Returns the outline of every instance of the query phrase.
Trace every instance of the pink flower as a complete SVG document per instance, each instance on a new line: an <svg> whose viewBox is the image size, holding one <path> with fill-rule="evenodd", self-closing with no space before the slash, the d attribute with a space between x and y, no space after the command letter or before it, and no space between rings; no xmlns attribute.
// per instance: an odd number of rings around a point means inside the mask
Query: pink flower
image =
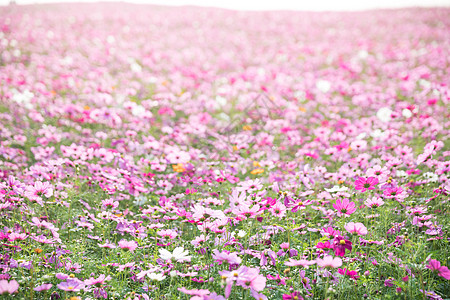
<svg viewBox="0 0 450 300"><path fill-rule="evenodd" d="M277 202L270 210L273 216L275 216L279 218L283 218L286 214L286 206L280 202Z"/></svg>
<svg viewBox="0 0 450 300"><path fill-rule="evenodd" d="M399 187L394 187L392 188L388 188L385 190L384 190L383 194L385 198L395 198L400 197L403 193L403 189Z"/></svg>
<svg viewBox="0 0 450 300"><path fill-rule="evenodd" d="M50 284L43 284L34 288L34 291L40 292L42 291L46 291L52 288L53 284L49 283Z"/></svg>
<svg viewBox="0 0 450 300"><path fill-rule="evenodd" d="M342 259L341 259L338 257L333 258L333 257L329 255L327 256L326 256L322 259L318 258L316 261L318 266L325 268L329 267L332 268L337 268L341 266L342 266Z"/></svg>
<svg viewBox="0 0 450 300"><path fill-rule="evenodd" d="M133 252L138 246L137 242L133 241L120 240L118 244L120 248L124 249L125 250L130 250L128 251Z"/></svg>
<svg viewBox="0 0 450 300"><path fill-rule="evenodd" d="M60 289L64 291L75 292L79 291L85 287L84 282L76 278L69 278L68 280L57 285L58 289Z"/></svg>
<svg viewBox="0 0 450 300"><path fill-rule="evenodd" d="M111 199L102 200L102 207L107 208L115 209L116 208L119 206L119 202L118 201L114 201L114 199L110 198Z"/></svg>
<svg viewBox="0 0 450 300"><path fill-rule="evenodd" d="M427 266L426 267L431 270L433 271L437 271L439 276L440 276L448 280L450 280L450 270L445 266L441 266L440 262L436 260L432 259L430 259Z"/></svg>
<svg viewBox="0 0 450 300"><path fill-rule="evenodd" d="M320 232L322 236L327 236L331 238L335 238L333 237L340 235L340 231L338 230L333 229L333 227L329 227L325 228L322 228L322 230Z"/></svg>
<svg viewBox="0 0 450 300"><path fill-rule="evenodd" d="M267 296L263 295L265 294L259 293L255 290L252 289L251 291L251 295L255 298L253 299L262 300L266 300L268 299Z"/></svg>
<svg viewBox="0 0 450 300"><path fill-rule="evenodd" d="M385 203L382 199L375 197L368 199L363 203L368 207L373 208L376 208L384 204Z"/></svg>
<svg viewBox="0 0 450 300"><path fill-rule="evenodd" d="M337 199L335 204L333 206L337 211L338 209L338 214L339 216L346 215L350 215L356 211L355 204L354 202L351 202L346 198L341 201L340 199Z"/></svg>
<svg viewBox="0 0 450 300"><path fill-rule="evenodd" d="M361 192L365 192L367 190L371 190L375 189L375 187L379 182L379 180L375 177L369 177L366 179L362 177L361 177L355 181L355 189L357 190L361 190Z"/></svg>
<svg viewBox="0 0 450 300"><path fill-rule="evenodd" d="M195 289L189 290L184 287L178 288L179 289L177 290L181 292L188 295L199 296L205 296L210 294L210 291L205 289Z"/></svg>
<svg viewBox="0 0 450 300"><path fill-rule="evenodd" d="M266 284L266 280L267 280L265 276L259 274L259 269L242 266L241 268L245 268L245 272L241 278L238 278L236 284L245 288L251 288L256 291L261 291L265 288Z"/></svg>
<svg viewBox="0 0 450 300"><path fill-rule="evenodd" d="M386 167L382 167L378 165L375 166L367 170L366 175L370 177L376 177L379 179L381 178L383 181L388 175L388 170Z"/></svg>
<svg viewBox="0 0 450 300"><path fill-rule="evenodd" d="M242 261L242 259L238 257L236 253L229 253L228 251L224 251L220 252L216 249L214 249L213 252L212 258L221 264L222 263L225 261L226 262L229 264L240 264Z"/></svg>
<svg viewBox="0 0 450 300"><path fill-rule="evenodd" d="M361 223L348 222L344 227L349 233L355 233L359 235L366 235L368 232L366 227Z"/></svg>
<svg viewBox="0 0 450 300"><path fill-rule="evenodd" d="M18 290L19 286L18 282L15 280L13 280L9 282L6 280L0 280L0 295L5 294L12 294L16 292Z"/></svg>
<svg viewBox="0 0 450 300"><path fill-rule="evenodd" d="M298 266L307 267L316 263L316 261L315 260L309 261L304 259L298 260L297 260L290 258L288 262L287 260L284 264L287 266Z"/></svg>
<svg viewBox="0 0 450 300"><path fill-rule="evenodd" d="M105 284L106 281L111 280L111 276L107 276L103 274L101 274L98 278L94 278L92 277L89 279L84 280L84 284L89 285L101 286L101 285Z"/></svg>
<svg viewBox="0 0 450 300"><path fill-rule="evenodd" d="M249 205L242 204L240 205L234 209L233 208L233 213L240 217L244 219L249 218L253 218L258 215L261 214L259 205L252 206L251 209Z"/></svg>
<svg viewBox="0 0 450 300"><path fill-rule="evenodd" d="M28 186L25 192L25 196L32 202L36 202L42 206L43 205L42 196L44 196L47 198L51 197L53 194L53 189L50 184L51 183L47 182L36 181L34 185L35 186Z"/></svg>

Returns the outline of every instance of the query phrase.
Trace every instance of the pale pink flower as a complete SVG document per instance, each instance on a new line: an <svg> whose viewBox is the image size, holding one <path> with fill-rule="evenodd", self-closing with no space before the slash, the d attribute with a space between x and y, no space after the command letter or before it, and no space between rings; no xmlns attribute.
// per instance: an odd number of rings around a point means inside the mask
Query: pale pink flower
<svg viewBox="0 0 450 300"><path fill-rule="evenodd" d="M332 256L328 255L321 259L320 258L316 259L316 261L317 265L324 268L330 267L331 268L337 268L341 266L342 266L342 259L338 257L333 258Z"/></svg>
<svg viewBox="0 0 450 300"><path fill-rule="evenodd" d="M315 260L309 261L304 259L298 260L297 260L291 258L283 264L287 265L285 266L298 266L307 267L316 263L316 261Z"/></svg>
<svg viewBox="0 0 450 300"><path fill-rule="evenodd" d="M18 282L15 280L13 280L9 282L6 280L0 280L0 295L5 294L12 294L16 292L18 290L19 286Z"/></svg>
<svg viewBox="0 0 450 300"><path fill-rule="evenodd" d="M363 225L365 224L360 223L348 222L344 227L348 232L353 234L354 233L360 235L365 235L368 233L367 228Z"/></svg>
<svg viewBox="0 0 450 300"><path fill-rule="evenodd" d="M25 196L32 202L36 202L42 206L43 205L43 201L42 196L44 196L47 198L51 197L53 194L53 189L50 184L49 182L45 182L37 181L32 185L27 187L25 192Z"/></svg>
<svg viewBox="0 0 450 300"><path fill-rule="evenodd" d="M133 252L138 246L137 242L136 241L132 241L122 240L118 242L119 247L125 250L130 250L128 251Z"/></svg>

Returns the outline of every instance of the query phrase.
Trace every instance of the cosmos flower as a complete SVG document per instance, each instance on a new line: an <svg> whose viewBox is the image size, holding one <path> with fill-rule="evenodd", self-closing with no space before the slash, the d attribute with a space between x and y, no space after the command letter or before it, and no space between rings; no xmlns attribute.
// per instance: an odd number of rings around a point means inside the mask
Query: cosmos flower
<svg viewBox="0 0 450 300"><path fill-rule="evenodd" d="M8 280L0 280L0 295L7 294L12 294L16 292L18 290L19 286L18 282L15 280L9 281L8 283Z"/></svg>
<svg viewBox="0 0 450 300"><path fill-rule="evenodd" d="M287 260L284 264L288 266L298 266L307 267L316 263L316 261L315 260L309 261L304 259L298 260L296 260L292 258L290 258L288 262Z"/></svg>
<svg viewBox="0 0 450 300"><path fill-rule="evenodd" d="M40 292L42 291L46 291L52 288L53 284L49 283L50 284L43 284L34 288L34 291Z"/></svg>
<svg viewBox="0 0 450 300"><path fill-rule="evenodd" d="M162 281L168 276L166 276L162 273L148 273L147 276L150 280L158 281Z"/></svg>
<svg viewBox="0 0 450 300"><path fill-rule="evenodd" d="M437 271L438 275L448 280L450 280L450 270L445 266L441 266L440 262L436 260L432 259L430 259L427 266L425 267L433 271Z"/></svg>
<svg viewBox="0 0 450 300"><path fill-rule="evenodd" d="M361 190L359 191L364 192L367 190L371 190L375 189L375 187L379 182L379 180L375 177L368 177L367 179L362 177L361 177L355 181L355 189L357 190Z"/></svg>
<svg viewBox="0 0 450 300"><path fill-rule="evenodd" d="M297 291L295 291L289 294L283 294L283 298L281 299L286 300L304 300L303 296Z"/></svg>
<svg viewBox="0 0 450 300"><path fill-rule="evenodd" d="M353 279L356 280L360 277L359 276L355 270L349 270L345 268L343 269L339 268L338 271L339 274L346 276L348 276Z"/></svg>
<svg viewBox="0 0 450 300"><path fill-rule="evenodd" d="M336 236L333 242L333 249L336 255L343 257L345 256L345 251L346 249L350 251L352 250L352 242L348 241L350 240L346 240L342 237L340 236Z"/></svg>
<svg viewBox="0 0 450 300"><path fill-rule="evenodd" d="M106 281L111 280L111 276L107 276L103 274L102 274L97 278L91 277L91 278L84 280L84 284L89 285L93 285L100 286L106 283Z"/></svg>
<svg viewBox="0 0 450 300"><path fill-rule="evenodd" d="M338 211L338 215L341 216L346 215L350 215L356 211L355 203L353 202L351 202L346 198L341 201L340 199L337 199L335 204L333 204L333 208L334 208Z"/></svg>
<svg viewBox="0 0 450 300"><path fill-rule="evenodd" d="M118 245L121 249L128 250L131 252L135 252L133 251L138 247L138 243L136 241L132 241L122 240L118 242Z"/></svg>
<svg viewBox="0 0 450 300"><path fill-rule="evenodd" d="M342 264L342 260L338 257L333 258L333 257L329 255L327 256L326 256L322 259L318 258L317 260L316 258L317 265L324 268L337 268L341 266Z"/></svg>
<svg viewBox="0 0 450 300"><path fill-rule="evenodd" d="M25 195L30 201L35 202L36 202L42 206L43 205L43 201L42 196L46 196L44 197L49 198L53 195L53 189L50 184L51 183L47 182L36 181L33 186L32 184L26 188Z"/></svg>
<svg viewBox="0 0 450 300"><path fill-rule="evenodd" d="M165 249L159 249L159 253L161 258L165 260L171 260L173 259L178 262L182 262L189 261L191 260L191 256L187 255L190 253L186 250L186 252L183 247L176 247L173 251L173 253L172 253Z"/></svg>
<svg viewBox="0 0 450 300"><path fill-rule="evenodd" d="M366 235L368 233L367 228L363 225L365 224L360 223L348 222L344 227L347 231L348 232L352 234L362 235Z"/></svg>
<svg viewBox="0 0 450 300"><path fill-rule="evenodd" d="M229 264L240 264L242 261L242 259L238 257L236 253L231 253L227 251L224 251L220 252L216 249L214 249L213 252L212 258L218 262L221 263L226 262Z"/></svg>
<svg viewBox="0 0 450 300"><path fill-rule="evenodd" d="M307 290L311 290L311 288L310 283L309 285L310 280L307 276L306 278L306 274L305 270L300 270L299 274L300 276L303 287Z"/></svg>
<svg viewBox="0 0 450 300"><path fill-rule="evenodd" d="M84 288L85 286L85 284L80 280L76 278L68 278L66 281L62 282L57 285L58 289L65 291L72 292L77 292Z"/></svg>
<svg viewBox="0 0 450 300"><path fill-rule="evenodd" d="M381 206L385 203L381 198L373 197L371 198L366 200L364 203L367 207L374 208L380 207Z"/></svg>

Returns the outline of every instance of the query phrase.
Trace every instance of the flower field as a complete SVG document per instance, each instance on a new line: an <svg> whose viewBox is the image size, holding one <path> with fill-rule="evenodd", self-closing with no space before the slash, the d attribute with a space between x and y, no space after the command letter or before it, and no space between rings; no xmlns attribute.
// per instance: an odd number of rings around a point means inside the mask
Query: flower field
<svg viewBox="0 0 450 300"><path fill-rule="evenodd" d="M450 74L450 8L381 10L360 12L242 12L208 8L184 8L122 4L60 4L62 5L0 6L0 299L195 299L450 299Z"/></svg>

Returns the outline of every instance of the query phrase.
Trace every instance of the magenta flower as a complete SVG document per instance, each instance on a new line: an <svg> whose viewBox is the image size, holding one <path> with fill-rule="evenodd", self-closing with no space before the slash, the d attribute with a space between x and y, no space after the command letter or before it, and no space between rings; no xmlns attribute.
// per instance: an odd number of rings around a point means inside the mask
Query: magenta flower
<svg viewBox="0 0 450 300"><path fill-rule="evenodd" d="M340 199L337 199L335 204L332 206L338 211L338 215L340 216L345 215L350 215L356 211L355 204L354 202L351 202L346 198L341 201Z"/></svg>
<svg viewBox="0 0 450 300"><path fill-rule="evenodd" d="M432 259L430 259L427 266L426 267L431 270L433 271L437 271L439 276L440 276L448 280L450 280L450 270L445 266L441 266L440 262L436 260Z"/></svg>
<svg viewBox="0 0 450 300"><path fill-rule="evenodd" d="M303 287L308 290L312 289L311 288L310 283L309 285L310 280L307 276L306 278L306 274L305 270L301 270L299 273Z"/></svg>
<svg viewBox="0 0 450 300"><path fill-rule="evenodd" d="M349 233L354 234L352 233L359 235L366 235L368 232L366 227L361 223L348 222L344 227Z"/></svg>
<svg viewBox="0 0 450 300"><path fill-rule="evenodd" d="M0 295L5 294L12 294L16 292L18 290L19 286L18 282L15 280L8 282L8 280L0 280Z"/></svg>
<svg viewBox="0 0 450 300"><path fill-rule="evenodd" d="M348 241L350 240L345 240L343 237L339 236L335 238L333 242L333 249L336 255L339 256L344 257L345 255L345 249L348 249L350 252L352 249L352 242Z"/></svg>
<svg viewBox="0 0 450 300"><path fill-rule="evenodd" d="M353 279L356 280L360 277L359 276L355 270L349 270L345 268L343 269L339 268L338 271L339 274L346 276L348 276Z"/></svg>
<svg viewBox="0 0 450 300"><path fill-rule="evenodd" d="M282 277L281 278L279 274L276 274L276 276L273 276L269 274L267 275L267 279L271 280L276 281L278 285L286 285L286 279Z"/></svg>
<svg viewBox="0 0 450 300"><path fill-rule="evenodd" d="M375 187L379 182L379 180L375 177L369 177L366 179L362 177L361 177L355 181L355 189L357 190L361 190L361 192L365 192L367 190L371 190L375 189Z"/></svg>
<svg viewBox="0 0 450 300"><path fill-rule="evenodd" d="M295 291L290 294L283 294L283 298L281 299L286 300L302 300L304 299L302 295L297 291Z"/></svg>
<svg viewBox="0 0 450 300"><path fill-rule="evenodd" d="M326 242L318 242L316 246L317 248L322 249L331 249L332 247L332 246L329 241L324 241Z"/></svg>

